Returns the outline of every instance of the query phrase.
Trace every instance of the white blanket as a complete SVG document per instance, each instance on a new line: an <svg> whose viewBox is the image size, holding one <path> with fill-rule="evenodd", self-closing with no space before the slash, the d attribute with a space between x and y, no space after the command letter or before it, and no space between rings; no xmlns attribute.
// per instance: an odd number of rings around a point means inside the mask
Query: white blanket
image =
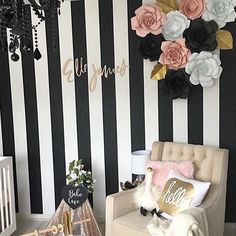
<svg viewBox="0 0 236 236"><path fill-rule="evenodd" d="M158 217L154 215L153 219L148 223L147 228L151 235L154 236L209 236L207 220L206 215L204 209L195 207L197 208L191 208L184 211L178 214L174 217L172 221Z"/></svg>

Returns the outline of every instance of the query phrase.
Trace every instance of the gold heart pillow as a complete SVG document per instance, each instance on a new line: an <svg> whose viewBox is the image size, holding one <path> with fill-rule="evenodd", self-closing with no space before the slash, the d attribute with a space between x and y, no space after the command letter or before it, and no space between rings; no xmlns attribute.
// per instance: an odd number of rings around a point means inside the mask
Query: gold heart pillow
<svg viewBox="0 0 236 236"><path fill-rule="evenodd" d="M193 207L199 206L202 202L210 186L210 182L205 182L189 179L181 175L177 172L171 169L171 170L168 176L167 182L166 182L162 191L161 196L158 202L159 208L165 218L171 219L178 213L188 208Z"/></svg>

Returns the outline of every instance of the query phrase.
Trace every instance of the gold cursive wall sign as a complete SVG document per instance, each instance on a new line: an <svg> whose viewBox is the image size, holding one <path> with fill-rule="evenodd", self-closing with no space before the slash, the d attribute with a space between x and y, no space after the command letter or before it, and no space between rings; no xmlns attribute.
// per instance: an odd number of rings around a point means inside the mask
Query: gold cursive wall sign
<svg viewBox="0 0 236 236"><path fill-rule="evenodd" d="M103 77L108 79L109 75L115 74L119 74L122 78L125 74L128 67L129 69L129 65L125 63L127 62L123 59L120 65L117 65L113 68L111 68L106 65L102 67L97 67L93 64L91 65L92 75L89 81L89 89L91 92L95 90L97 85L97 81L98 77L103 76ZM82 75L83 74L88 72L88 67L87 63L84 63L83 58L82 56L80 59L78 58L75 59L74 64L72 58L67 59L63 66L62 71L63 76L65 77L68 82L73 82L75 78L73 76L73 69L68 69L72 66L74 66L75 74L77 77L81 77Z"/></svg>

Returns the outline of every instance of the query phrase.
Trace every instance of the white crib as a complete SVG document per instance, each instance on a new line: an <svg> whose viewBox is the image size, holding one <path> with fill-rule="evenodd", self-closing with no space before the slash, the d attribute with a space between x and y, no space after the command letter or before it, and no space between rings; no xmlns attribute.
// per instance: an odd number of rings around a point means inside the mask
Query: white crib
<svg viewBox="0 0 236 236"><path fill-rule="evenodd" d="M13 174L13 170L12 157L0 157L0 236L10 236L16 229L16 221L15 204L14 189Z"/></svg>

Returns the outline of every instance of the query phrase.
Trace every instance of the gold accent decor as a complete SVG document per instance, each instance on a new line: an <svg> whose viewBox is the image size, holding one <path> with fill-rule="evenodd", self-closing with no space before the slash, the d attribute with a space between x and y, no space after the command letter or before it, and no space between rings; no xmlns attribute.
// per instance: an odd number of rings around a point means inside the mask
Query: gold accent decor
<svg viewBox="0 0 236 236"><path fill-rule="evenodd" d="M225 50L230 49L234 48L233 47L233 38L230 32L226 30L218 30L216 33L216 39L218 43L218 48L221 49Z"/></svg>
<svg viewBox="0 0 236 236"><path fill-rule="evenodd" d="M170 12L171 11L179 10L179 8L176 0L156 0L158 4L162 9L162 11L166 13L166 14Z"/></svg>
<svg viewBox="0 0 236 236"><path fill-rule="evenodd" d="M154 80L160 80L164 79L168 70L168 69L167 65L158 64L156 65L155 65L152 71L151 75L151 79Z"/></svg>
<svg viewBox="0 0 236 236"><path fill-rule="evenodd" d="M174 216L178 213L189 207L194 196L194 186L190 183L180 180L176 178L170 178L166 183L163 190L162 191L160 199L158 203L160 210L170 215Z"/></svg>

